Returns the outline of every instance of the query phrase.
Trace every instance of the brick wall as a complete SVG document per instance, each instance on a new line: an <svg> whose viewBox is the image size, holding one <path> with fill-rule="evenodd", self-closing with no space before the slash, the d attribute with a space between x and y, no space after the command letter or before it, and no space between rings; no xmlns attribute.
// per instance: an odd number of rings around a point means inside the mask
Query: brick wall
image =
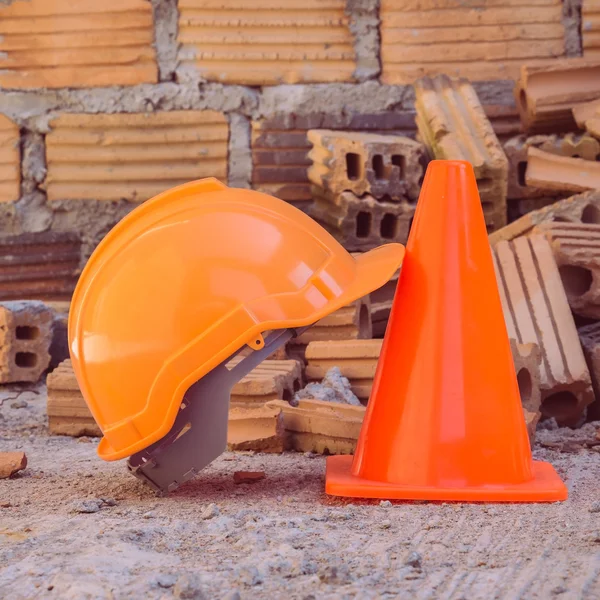
<svg viewBox="0 0 600 600"><path fill-rule="evenodd" d="M167 188L195 178L214 176L236 187L254 187L302 206L310 200L306 131L312 127L415 135L413 82L417 76L442 72L470 76L500 138L520 130L512 94L516 67L525 60L598 52L598 0L583 0L583 9L576 0L343 0L80 0L1 0L0 5L0 233L74 231L82 237L84 257L120 218L142 201Z"/></svg>

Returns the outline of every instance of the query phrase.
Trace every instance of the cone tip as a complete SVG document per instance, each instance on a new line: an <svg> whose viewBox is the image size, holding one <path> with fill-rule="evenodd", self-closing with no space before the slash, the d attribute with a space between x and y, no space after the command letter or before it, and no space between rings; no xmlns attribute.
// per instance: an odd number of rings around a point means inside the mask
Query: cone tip
<svg viewBox="0 0 600 600"><path fill-rule="evenodd" d="M461 160L431 160L427 169L428 173L438 175L454 170L455 171L462 172L462 174L473 173L473 169L472 165L469 161Z"/></svg>

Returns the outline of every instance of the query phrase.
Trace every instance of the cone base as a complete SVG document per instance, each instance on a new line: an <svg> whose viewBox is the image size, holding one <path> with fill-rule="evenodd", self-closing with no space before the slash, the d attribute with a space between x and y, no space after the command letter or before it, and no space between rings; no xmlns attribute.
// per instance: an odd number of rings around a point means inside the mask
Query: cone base
<svg viewBox="0 0 600 600"><path fill-rule="evenodd" d="M409 500L452 501L495 502L552 502L566 500L568 496L567 488L550 463L533 460L533 480L520 484L470 486L460 488L413 486L373 481L353 476L351 472L353 456L330 456L327 460L325 492L330 495L359 498L367 498Z"/></svg>

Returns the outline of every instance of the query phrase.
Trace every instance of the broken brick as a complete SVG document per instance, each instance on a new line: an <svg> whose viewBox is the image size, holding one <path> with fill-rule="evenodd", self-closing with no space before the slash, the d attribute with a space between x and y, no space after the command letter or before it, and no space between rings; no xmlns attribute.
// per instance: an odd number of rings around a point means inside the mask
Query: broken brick
<svg viewBox="0 0 600 600"><path fill-rule="evenodd" d="M0 452L0 479L9 478L27 467L27 459L24 452Z"/></svg>
<svg viewBox="0 0 600 600"><path fill-rule="evenodd" d="M552 223L544 223L535 228L533 232L545 235L550 242L563 284L564 289L572 311L581 316L600 320L600 224L583 224L560 222Z"/></svg>
<svg viewBox="0 0 600 600"><path fill-rule="evenodd" d="M600 142L589 135L569 133L561 135L543 135L531 136L519 135L508 140L503 146L509 162L508 193L509 203L513 203L515 199L548 197L553 194L558 195L561 191L546 190L528 185L526 181L527 163L528 159L527 152L530 146L549 153L567 157L577 157L589 160L595 160L600 153Z"/></svg>
<svg viewBox="0 0 600 600"><path fill-rule="evenodd" d="M521 401L531 445L535 443L535 433L537 424L541 416L540 408L541 404L540 374L541 360L541 355L538 345L533 343L521 344L512 339L510 341Z"/></svg>
<svg viewBox="0 0 600 600"><path fill-rule="evenodd" d="M233 407L229 410L227 440L228 451L250 451L278 453L284 451L284 428L281 408L262 406L260 407Z"/></svg>
<svg viewBox="0 0 600 600"><path fill-rule="evenodd" d="M400 202L386 202L378 201L368 194L359 199L353 192L344 192L334 196L317 188L313 188L315 201L310 210L311 216L331 233L348 251L366 251L386 243L394 242L406 244L415 210L415 206L404 201Z"/></svg>
<svg viewBox="0 0 600 600"><path fill-rule="evenodd" d="M531 146L527 152L528 160L525 180L527 185L541 189L568 192L579 192L594 189L600 189L600 162L575 158L569 158L545 152Z"/></svg>
<svg viewBox="0 0 600 600"><path fill-rule="evenodd" d="M324 3L320 0L286 0L283 4L279 1L265 0L227 2L208 0L179 0L178 45L178 75L180 79L190 73L209 81L253 86L318 82L349 82L354 80L354 72L357 66L349 20L345 12L345 0L335 0Z"/></svg>
<svg viewBox="0 0 600 600"><path fill-rule="evenodd" d="M576 125L571 110L581 104L597 99L600 95L600 61L580 58L568 58L566 59L530 63L522 66L520 77L515 88L515 96L524 129L528 132L545 133L553 133L576 130Z"/></svg>
<svg viewBox="0 0 600 600"><path fill-rule="evenodd" d="M329 130L310 130L307 137L314 146L308 154L313 163L308 170L308 176L312 183L333 195L350 192L358 196L369 194L375 198L388 201L400 201L417 202L421 180L424 174L423 166L425 155L423 145L406 137L387 135L378 135L370 133L344 132Z"/></svg>
<svg viewBox="0 0 600 600"><path fill-rule="evenodd" d="M550 244L543 235L531 235L508 242L503 240L495 245L494 251L497 279L509 337L520 343L534 343L539 347L542 359L539 375L542 394L541 412L544 417L554 417L559 424L565 426L575 426L585 413L586 406L593 401L590 375L583 354L572 315Z"/></svg>
<svg viewBox="0 0 600 600"><path fill-rule="evenodd" d="M51 232L28 233L16 235L0 236L0 300L36 299L45 300L70 300L80 272L81 252L81 240L79 235L73 232Z"/></svg>
<svg viewBox="0 0 600 600"><path fill-rule="evenodd" d="M587 325L579 328L578 332L590 373L595 396L595 401L588 406L587 418L591 420L596 420L600 419L600 322Z"/></svg>
<svg viewBox="0 0 600 600"><path fill-rule="evenodd" d="M382 345L382 340L363 339L363 340L321 341L310 342L306 349L306 356L307 364L305 372L308 381L320 381L332 367L338 367L342 375L350 381L352 391L364 404L369 398Z"/></svg>
<svg viewBox="0 0 600 600"><path fill-rule="evenodd" d="M0 113L0 202L10 202L18 200L20 196L21 167L20 160L20 133L18 125ZM0 40L0 53L2 48L2 44ZM0 57L0 66L2 60Z"/></svg>
<svg viewBox="0 0 600 600"><path fill-rule="evenodd" d="M598 126L597 121L600 117L600 99L575 106L572 111L576 123L579 128L588 130L594 136L598 137Z"/></svg>
<svg viewBox="0 0 600 600"><path fill-rule="evenodd" d="M226 182L228 169L228 122L221 112L207 111L176 111L132 114L63 114L50 122L51 131L46 137L46 151L48 172L46 180L48 201L87 199L144 201L166 190L194 179L213 177Z"/></svg>
<svg viewBox="0 0 600 600"><path fill-rule="evenodd" d="M292 406L285 402L280 400L269 402L267 406L278 407L282 409L284 417L284 425L286 433L286 449L302 452L313 452L321 454L353 454L360 431L366 408L346 404L307 399L299 400L298 406Z"/></svg>
<svg viewBox="0 0 600 600"><path fill-rule="evenodd" d="M69 0L17 0L7 3L0 3L0 88L74 88L155 83L159 80L154 46L154 30L151 4L143 0L80 0L76 3Z"/></svg>
<svg viewBox="0 0 600 600"><path fill-rule="evenodd" d="M50 363L49 347L51 342L52 332L53 313L46 305L38 301L15 301L13 302L0 302L0 383L27 382L37 382Z"/></svg>
<svg viewBox="0 0 600 600"><path fill-rule="evenodd" d="M492 246L503 240L508 241L527 234L537 225L547 222L600 223L600 191L594 190L573 196L556 202L552 204L529 213L499 230L490 234L489 239Z"/></svg>
<svg viewBox="0 0 600 600"><path fill-rule="evenodd" d="M507 158L495 133L472 86L466 80L453 80L445 76L440 76L433 79L425 78L415 82L417 124L420 138L428 149L430 155L436 159L453 160L464 160L470 162L473 166L488 230L492 231L506 224L506 205L508 166Z"/></svg>

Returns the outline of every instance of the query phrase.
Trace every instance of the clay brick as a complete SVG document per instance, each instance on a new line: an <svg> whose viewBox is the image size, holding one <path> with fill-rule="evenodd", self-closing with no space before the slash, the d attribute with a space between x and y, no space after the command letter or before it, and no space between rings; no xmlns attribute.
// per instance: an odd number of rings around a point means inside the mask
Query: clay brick
<svg viewBox="0 0 600 600"><path fill-rule="evenodd" d="M308 399L299 401L298 406L294 407L283 401L279 400L269 402L267 406L281 408L283 415L286 434L286 449L302 452L314 452L322 454L353 454L360 431L365 411L364 407Z"/></svg>
<svg viewBox="0 0 600 600"><path fill-rule="evenodd" d="M545 222L552 222L593 223L600 224L600 191L589 191L561 200L543 208L531 212L503 228L489 235L490 244L494 245L503 240L511 240L526 234L535 226Z"/></svg>
<svg viewBox="0 0 600 600"><path fill-rule="evenodd" d="M591 120L600 117L600 99L589 102L576 105L572 110L573 117L577 125L581 129L586 129L586 123Z"/></svg>
<svg viewBox="0 0 600 600"><path fill-rule="evenodd" d="M578 331L580 339L591 377L594 392L596 400L588 406L587 416L589 420L596 420L600 419L600 323L594 323L581 327Z"/></svg>
<svg viewBox="0 0 600 600"><path fill-rule="evenodd" d="M180 45L178 73L193 71L206 80L254 86L316 82L336 82L353 81L356 59L344 0L256 0L252 2L212 0L178 0L179 20L178 41Z"/></svg>
<svg viewBox="0 0 600 600"><path fill-rule="evenodd" d="M40 232L6 236L0 236L0 300L27 299L58 300L69 300L74 290L80 270L81 254L81 240L78 234L71 232Z"/></svg>
<svg viewBox="0 0 600 600"><path fill-rule="evenodd" d="M227 180L228 124L224 114L212 111L171 111L167 112L128 114L64 114L51 121L52 130L46 137L46 150L48 167L47 192L49 201L74 199L125 200L140 202L170 188L192 180L207 177L215 177L223 181Z"/></svg>
<svg viewBox="0 0 600 600"><path fill-rule="evenodd" d="M307 366L305 371L306 377L309 381L321 381L331 367L339 367L342 374L349 379L354 394L365 404L370 395L376 368L382 345L382 340L343 340L341 341L317 341L309 343L306 349Z"/></svg>
<svg viewBox="0 0 600 600"><path fill-rule="evenodd" d="M70 88L157 83L158 70L155 58L152 11L150 3L143 0L107 0L100 2L93 0L15 0L10 3L0 3L0 88Z"/></svg>
<svg viewBox="0 0 600 600"><path fill-rule="evenodd" d="M228 450L235 451L251 451L275 453L284 451L285 434L282 409L278 407L262 406L260 407L232 407L229 411L227 439Z"/></svg>
<svg viewBox="0 0 600 600"><path fill-rule="evenodd" d="M545 0L533 2L529 0L474 0L467 3L462 0L382 0L380 8L382 81L389 84L408 84L420 77L441 74L466 77L472 80L513 79L518 76L518 69L525 59L543 59L551 61L565 53L564 28L562 24L562 4L560 0Z"/></svg>
<svg viewBox="0 0 600 600"><path fill-rule="evenodd" d="M600 61L577 58L555 60L549 63L533 63L522 66L520 77L515 88L515 96L524 131L539 133L553 133L576 130L572 109L581 104L597 99L600 95Z"/></svg>
<svg viewBox="0 0 600 600"><path fill-rule="evenodd" d="M545 235L550 242L571 310L581 316L600 320L600 224L583 224L556 222L554 223L544 223L533 229L533 232Z"/></svg>
<svg viewBox="0 0 600 600"><path fill-rule="evenodd" d="M370 300L367 296L337 310L319 321L299 336L291 340L288 344L288 350L293 346L305 346L313 341L344 340L366 339L372 337L372 331L370 311Z"/></svg>
<svg viewBox="0 0 600 600"><path fill-rule="evenodd" d="M539 348L536 344L519 344L512 338L510 342L524 414L531 446L535 441L535 435L537 424L541 416L540 406L541 406L540 374L541 360L541 354Z"/></svg>
<svg viewBox="0 0 600 600"><path fill-rule="evenodd" d="M509 337L520 343L534 343L539 347L542 359L540 370L540 386L542 393L541 413L547 417L555 417L559 424L575 426L584 414L586 406L593 401L593 396L590 377L577 334L573 318L549 242L542 234L518 238L510 242L502 241L495 245L495 257L498 283Z"/></svg>
<svg viewBox="0 0 600 600"><path fill-rule="evenodd" d="M388 282L382 287L370 293L371 309L371 316L373 332L373 336L378 338L384 336L398 282L400 271L397 271Z"/></svg>
<svg viewBox="0 0 600 600"><path fill-rule="evenodd" d="M363 197L359 198L351 192L343 192L338 195L329 195L318 188L314 188L314 202L310 209L310 215L329 231L348 251L365 251L376 247L382 244L393 242L406 243L414 214L416 206L405 202L386 202L378 201L368 194Z"/></svg>
<svg viewBox="0 0 600 600"><path fill-rule="evenodd" d="M231 406L259 406L273 399L280 399L291 400L296 392L302 387L302 373L301 364L296 360L268 360L264 361L233 387L231 397ZM231 360L227 365L232 366L238 363L243 358L238 356Z"/></svg>
<svg viewBox="0 0 600 600"><path fill-rule="evenodd" d="M67 359L47 376L47 408L49 431L51 435L66 435L76 437L85 436L100 437L102 433L90 411L80 391L79 386L72 367L71 361Z"/></svg>
<svg viewBox="0 0 600 600"><path fill-rule="evenodd" d="M527 163L528 159L527 152L530 146L549 153L567 157L577 157L589 160L595 160L600 153L600 142L588 135L568 133L563 135L540 135L528 137L524 135L519 135L508 140L503 146L509 162L508 191L509 203L513 203L515 199L548 197L552 194L556 195L560 192L538 188L527 185L526 181Z"/></svg>
<svg viewBox="0 0 600 600"><path fill-rule="evenodd" d="M51 310L40 301L16 301L14 302L0 302L0 383L27 382L37 382L50 363L49 347L51 342L53 314Z"/></svg>
<svg viewBox="0 0 600 600"><path fill-rule="evenodd" d="M362 196L367 193L378 199L417 202L421 183L424 174L425 150L422 144L405 137L352 132L338 132L331 130L314 130L308 131L308 139L313 145L308 157L313 162L308 171L308 177L315 185L333 194L349 191L358 196Z"/></svg>
<svg viewBox="0 0 600 600"><path fill-rule="evenodd" d="M506 224L506 203L508 168L508 161L500 144L472 86L466 80L452 80L444 76L439 76L434 79L424 78L415 83L417 122L420 137L428 149L431 156L437 159L466 160L473 165L488 230L495 230Z"/></svg>
<svg viewBox="0 0 600 600"><path fill-rule="evenodd" d="M20 138L19 127L9 119L0 113L0 202L10 202L18 200L20 196L20 182L21 178L20 155Z"/></svg>
<svg viewBox="0 0 600 600"><path fill-rule="evenodd" d="M581 31L583 52L583 56L587 59L600 59L600 0L583 0L581 7Z"/></svg>
<svg viewBox="0 0 600 600"><path fill-rule="evenodd" d="M27 467L27 459L24 452L0 452L0 479L9 478Z"/></svg>
<svg viewBox="0 0 600 600"><path fill-rule="evenodd" d="M564 199L567 194L562 194L559 196L553 196L534 198L528 198L509 200L508 203L508 216L509 224L529 213L551 205L561 199ZM496 231L503 231L503 229Z"/></svg>

